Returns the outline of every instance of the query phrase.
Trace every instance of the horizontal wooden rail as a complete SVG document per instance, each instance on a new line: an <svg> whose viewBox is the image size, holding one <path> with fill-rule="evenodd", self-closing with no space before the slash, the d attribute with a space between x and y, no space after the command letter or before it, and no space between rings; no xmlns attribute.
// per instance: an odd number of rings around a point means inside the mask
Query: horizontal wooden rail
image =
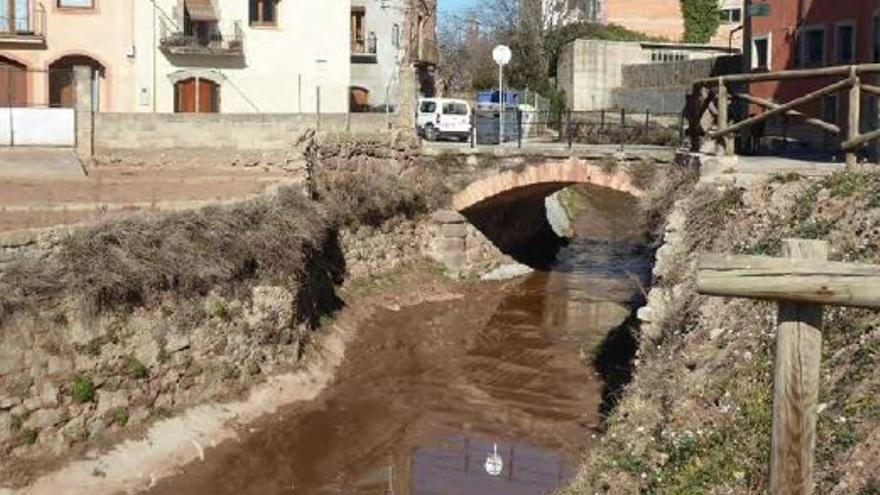
<svg viewBox="0 0 880 495"><path fill-rule="evenodd" d="M831 93L836 92L846 87L852 86L856 81L855 79L847 78L831 85L810 93L787 103L778 106L760 115L755 116L739 122L730 126L723 130L709 133L710 137L715 138L736 132L744 128L767 120L777 115L783 114L790 110Z"/></svg>
<svg viewBox="0 0 880 495"><path fill-rule="evenodd" d="M863 74L880 73L880 64L861 64L861 65L825 67L826 68L806 69L788 70L772 72L737 74L706 78L695 81L694 85L713 87L718 85L720 79L727 83L738 83L803 79L831 76L850 76L854 68L856 74Z"/></svg>
<svg viewBox="0 0 880 495"><path fill-rule="evenodd" d="M861 84L861 89L865 91L876 95L880 95L880 87L868 84L865 84L863 81Z"/></svg>
<svg viewBox="0 0 880 495"><path fill-rule="evenodd" d="M700 257L698 264L697 289L699 293L708 295L778 300L880 309L880 265L783 259L752 256L740 256L707 254Z"/></svg>
<svg viewBox="0 0 880 495"><path fill-rule="evenodd" d="M810 117L800 111L794 110L789 110L784 113L789 116L803 118L804 122L821 128L833 134L840 134L841 130L839 126L830 123L817 118ZM745 101L767 108L773 109L777 108L781 105L765 99L743 93L734 94L734 96Z"/></svg>
<svg viewBox="0 0 880 495"><path fill-rule="evenodd" d="M879 129L859 135L842 143L841 148L846 151L855 150L873 140L880 139L880 129Z"/></svg>

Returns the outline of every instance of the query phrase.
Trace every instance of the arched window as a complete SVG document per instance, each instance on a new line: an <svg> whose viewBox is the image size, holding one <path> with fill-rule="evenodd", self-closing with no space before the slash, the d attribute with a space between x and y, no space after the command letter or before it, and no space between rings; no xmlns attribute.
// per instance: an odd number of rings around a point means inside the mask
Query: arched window
<svg viewBox="0 0 880 495"><path fill-rule="evenodd" d="M215 82L210 80L197 77L193 77L175 82L175 88L174 111L178 113L214 113L219 112L220 96L220 86Z"/></svg>
<svg viewBox="0 0 880 495"><path fill-rule="evenodd" d="M72 107L75 102L75 95L73 67L78 66L87 66L92 68L92 92L93 110L99 110L100 94L100 80L105 77L105 68L100 62L86 55L69 55L59 59L49 65L49 104L53 107Z"/></svg>
<svg viewBox="0 0 880 495"><path fill-rule="evenodd" d="M400 28L399 24L395 23L392 27L391 36L392 45L399 50L400 47Z"/></svg>
<svg viewBox="0 0 880 495"><path fill-rule="evenodd" d="M355 112L363 112L368 110L370 106L369 99L369 90L362 87L351 86L350 89L350 111Z"/></svg>

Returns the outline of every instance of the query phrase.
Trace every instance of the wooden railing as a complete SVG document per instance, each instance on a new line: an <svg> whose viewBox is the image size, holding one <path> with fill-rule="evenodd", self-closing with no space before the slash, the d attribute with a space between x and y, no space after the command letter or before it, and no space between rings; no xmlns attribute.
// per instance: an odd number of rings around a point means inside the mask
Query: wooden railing
<svg viewBox="0 0 880 495"><path fill-rule="evenodd" d="M738 74L702 79L695 82L688 99L689 133L692 151L699 151L706 137L716 142L716 153L721 156L734 154L734 135L745 128L759 124L778 116L798 117L806 124L818 127L835 136L847 132L840 148L845 152L847 165L855 165L858 149L872 141L880 139L880 129L861 134L859 125L861 120L862 104L862 91L880 96L880 86L868 84L862 80L865 75L880 73L880 64L857 65L760 73ZM841 77L842 79L785 103L766 100L737 89L756 82L797 80ZM841 92L848 91L848 111L846 129L841 129L839 125L801 112L797 108L828 95ZM730 107L733 100L738 100L765 108L764 112L737 122L731 122ZM712 115L715 126L708 130L704 124L706 111Z"/></svg>
<svg viewBox="0 0 880 495"><path fill-rule="evenodd" d="M786 238L783 242L783 258L703 254L698 262L697 291L705 295L773 300L778 302L775 354L769 490L770 495L810 495L814 492L813 477L813 461L816 441L823 321L823 306L841 306L880 309L880 266L827 261L830 246L824 241Z"/></svg>

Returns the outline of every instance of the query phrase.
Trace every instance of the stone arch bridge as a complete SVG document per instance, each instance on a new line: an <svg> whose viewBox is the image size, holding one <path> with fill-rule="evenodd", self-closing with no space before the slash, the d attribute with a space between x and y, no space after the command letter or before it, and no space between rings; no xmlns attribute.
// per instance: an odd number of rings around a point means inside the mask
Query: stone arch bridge
<svg viewBox="0 0 880 495"><path fill-rule="evenodd" d="M454 272L466 271L485 258L488 244L515 261L532 266L540 266L552 260L564 240L556 234L549 220L546 199L557 191L573 185L581 184L609 189L635 197L644 196L643 185L639 183L638 167L652 166L641 160L637 167L625 162L615 162L605 158L532 158L528 160L499 160L492 166L475 166L476 172L458 180L465 185L457 188L451 199L453 211L438 212L433 219L440 224L439 233L433 248L433 256Z"/></svg>

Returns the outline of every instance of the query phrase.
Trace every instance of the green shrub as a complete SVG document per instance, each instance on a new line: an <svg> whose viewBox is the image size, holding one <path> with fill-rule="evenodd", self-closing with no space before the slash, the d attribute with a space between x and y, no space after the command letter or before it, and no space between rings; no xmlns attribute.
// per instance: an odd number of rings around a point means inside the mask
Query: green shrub
<svg viewBox="0 0 880 495"><path fill-rule="evenodd" d="M321 328L326 328L333 324L334 319L332 315L328 314L324 314L319 317L318 322L318 327Z"/></svg>
<svg viewBox="0 0 880 495"><path fill-rule="evenodd" d="M789 172L784 174L777 174L771 177L770 182L786 184L785 183L795 182L803 179L802 175L796 172Z"/></svg>
<svg viewBox="0 0 880 495"><path fill-rule="evenodd" d="M113 421L117 426L122 427L126 425L129 419L129 414L127 408L120 407L114 411Z"/></svg>
<svg viewBox="0 0 880 495"><path fill-rule="evenodd" d="M716 32L720 23L718 12L718 4L717 0L681 0L682 13L684 18L685 30L684 41L691 43L707 43Z"/></svg>
<svg viewBox="0 0 880 495"><path fill-rule="evenodd" d="M209 297L205 303L205 311L208 316L212 318L218 318L227 321L230 319L230 313L228 305L222 299L215 297Z"/></svg>
<svg viewBox="0 0 880 495"><path fill-rule="evenodd" d="M95 388L91 379L84 375L79 375L74 380L71 391L75 401L82 404L83 403L91 402L95 396Z"/></svg>

